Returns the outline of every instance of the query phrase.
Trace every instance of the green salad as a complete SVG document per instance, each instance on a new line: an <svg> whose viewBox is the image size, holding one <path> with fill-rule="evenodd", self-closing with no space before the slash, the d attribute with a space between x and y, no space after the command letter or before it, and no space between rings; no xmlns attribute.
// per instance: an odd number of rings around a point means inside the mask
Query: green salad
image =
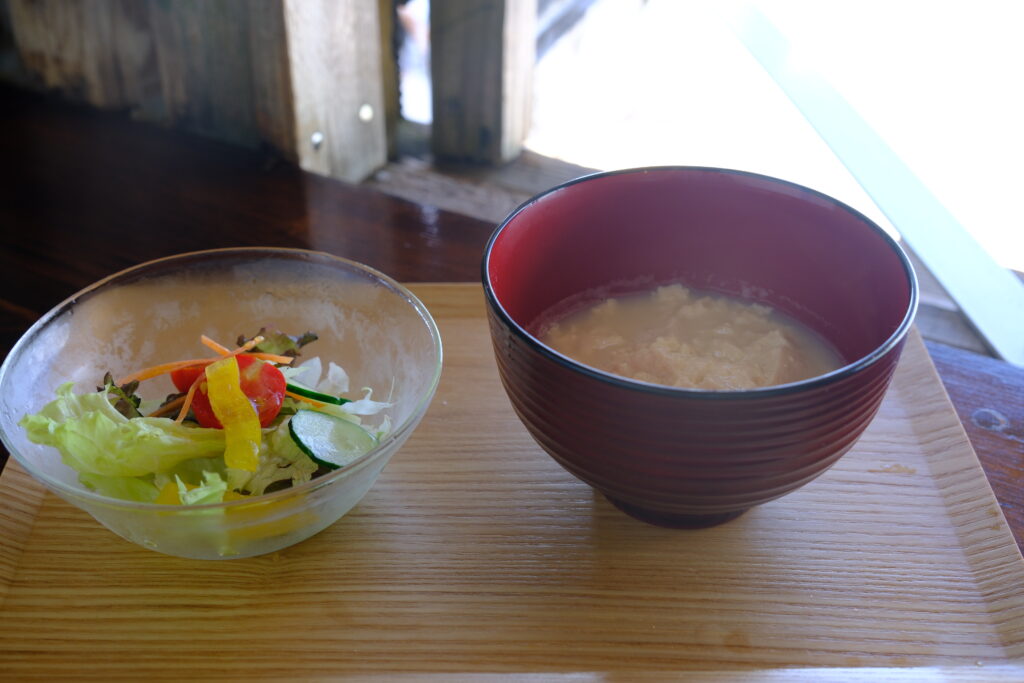
<svg viewBox="0 0 1024 683"><path fill-rule="evenodd" d="M297 338L266 327L252 338L240 337L234 350L203 336L200 341L216 355L164 363L115 378L109 371L95 391L76 393L71 382L60 385L52 402L19 421L31 441L56 448L84 486L108 497L150 503L193 505L240 500L302 483L349 464L374 447L391 426L387 415L374 429L363 425L362 418L383 412L391 403L373 400L371 388L364 388L362 398L349 399L349 376L340 366L330 361L325 368L318 356L299 363L300 350L318 338L310 332ZM140 393L148 380L168 374L178 392L162 398L144 399Z"/></svg>

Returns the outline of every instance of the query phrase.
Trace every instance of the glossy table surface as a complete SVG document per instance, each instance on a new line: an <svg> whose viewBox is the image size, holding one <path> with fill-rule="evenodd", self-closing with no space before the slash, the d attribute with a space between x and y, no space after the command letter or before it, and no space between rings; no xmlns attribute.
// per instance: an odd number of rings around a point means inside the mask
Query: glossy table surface
<svg viewBox="0 0 1024 683"><path fill-rule="evenodd" d="M38 317L77 290L109 274L144 261L181 252L229 246L277 246L316 249L360 261L407 282L479 282L481 252L494 226L476 219L305 173L265 152L237 148L131 121L125 113L96 113L5 87L0 89L0 153L3 157L0 208L3 244L0 254L0 343L4 354ZM990 358L931 342L927 347L1020 546L1024 538L1024 370Z"/></svg>

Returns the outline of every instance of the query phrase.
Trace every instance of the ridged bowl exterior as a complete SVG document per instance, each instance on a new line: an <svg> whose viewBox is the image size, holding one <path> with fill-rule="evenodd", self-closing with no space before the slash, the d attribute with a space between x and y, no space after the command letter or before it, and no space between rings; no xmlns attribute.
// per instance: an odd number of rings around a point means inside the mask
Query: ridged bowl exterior
<svg viewBox="0 0 1024 683"><path fill-rule="evenodd" d="M785 495L819 476L849 450L874 416L887 389L902 345L894 347L885 357L861 373L811 390L765 397L710 400L684 395L661 394L611 383L595 388L596 379L541 354L507 328L492 312L489 316L500 377L515 411L539 445L569 472L619 503L665 517L700 515L728 515Z"/></svg>
<svg viewBox="0 0 1024 683"><path fill-rule="evenodd" d="M483 264L489 323L499 374L514 410L540 446L570 473L604 494L627 513L646 521L671 526L703 526L727 520L750 508L787 494L818 477L851 448L874 417L890 383L916 304L916 281L903 253L871 222L835 201L828 199L829 211L837 207L853 218L852 229L874 230L880 246L897 257L868 270L878 276L881 268L904 269L892 274L891 283L905 282L895 307L886 304L880 309L878 339L860 341L863 352L842 369L819 378L780 387L748 391L720 392L678 389L625 379L583 366L544 346L533 333L538 314L573 287L553 297L544 286L515 285L515 273L538 255L539 248L560 225L535 224L535 238L525 233L504 244L495 241L504 229L516 229L516 219L528 218L537 205L529 202L496 231ZM727 183L724 192L738 194L737 202L763 202L766 214L773 213L772 201L762 201L765 188L777 188L787 195L786 206L803 192L815 206L811 218L821 209L822 195L779 181L714 169L673 168L603 174L575 182L540 197L541 201L561 202L558 191L572 193L596 181L603 183L588 197L592 200L623 202L636 187L624 186L624 196L614 197L618 182L639 174L653 174L665 181L660 193L692 184ZM864 326L865 316L843 313L820 323L817 328L840 348L844 324ZM642 258L630 266L630 239L620 243L621 254L607 257L618 269L615 278L645 275ZM599 259L587 258L564 267L597 273L603 267ZM502 262L500 274L490 267L495 247L517 250ZM687 201L660 207L678 213L685 224ZM715 231L703 231L695 237L712 250ZM837 261L872 258L872 252L843 254ZM859 286L849 278L836 288L846 292ZM758 272L748 272L742 281L758 285ZM580 282L595 282L593 274L579 276ZM781 247L780 253L801 252L800 248ZM752 178L753 188L735 181ZM866 287L864 298L879 296ZM798 262L784 265L785 269L799 268ZM654 281L670 279L658 272ZM723 246L733 238L722 234Z"/></svg>

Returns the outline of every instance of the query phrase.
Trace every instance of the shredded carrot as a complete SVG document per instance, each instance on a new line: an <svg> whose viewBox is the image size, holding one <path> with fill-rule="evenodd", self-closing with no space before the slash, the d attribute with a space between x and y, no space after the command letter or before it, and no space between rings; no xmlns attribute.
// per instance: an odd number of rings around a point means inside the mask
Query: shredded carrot
<svg viewBox="0 0 1024 683"><path fill-rule="evenodd" d="M303 401L319 406L331 405L290 391L286 391L285 394L290 397L297 400Z"/></svg>
<svg viewBox="0 0 1024 683"><path fill-rule="evenodd" d="M280 355L263 352L248 352L253 348L263 341L264 337L258 336L233 351L204 335L201 338L203 344L225 357L229 355L236 355L243 353L259 359L280 364L291 364L294 358L290 356Z"/></svg>
<svg viewBox="0 0 1024 683"><path fill-rule="evenodd" d="M223 356L236 355L248 351L256 346L265 339L261 336L257 336L232 351L215 341L205 335L201 335L201 339L202 343Z"/></svg>
<svg viewBox="0 0 1024 683"><path fill-rule="evenodd" d="M227 348L206 336L207 335L201 335L201 342L208 347L223 356L229 355L232 352Z"/></svg>
<svg viewBox="0 0 1024 683"><path fill-rule="evenodd" d="M246 354L255 358L279 364L283 364L287 365L293 362L294 358L290 356L279 355L261 352L255 352Z"/></svg>
<svg viewBox="0 0 1024 683"><path fill-rule="evenodd" d="M146 416L147 417L159 417L176 411L184 401L186 397L182 396L161 406Z"/></svg>
<svg viewBox="0 0 1024 683"><path fill-rule="evenodd" d="M148 379L180 369L195 366L205 366L219 359L191 359L161 364L144 369L123 377L116 381L119 386L129 382L137 380L142 381Z"/></svg>
<svg viewBox="0 0 1024 683"><path fill-rule="evenodd" d="M135 380L142 381L188 367L204 367L221 359L217 357L213 358L191 359L166 363L142 369L118 379L116 382L119 386ZM203 343L224 356L238 355L246 352L263 341L263 337L258 336L234 350L230 350L202 334ZM248 354L255 358L279 364L289 365L294 361L293 357L259 352Z"/></svg>
<svg viewBox="0 0 1024 683"><path fill-rule="evenodd" d="M175 420L176 423L181 424L188 413L192 403L196 390L205 376L204 374L200 374L194 381L183 398L181 408Z"/></svg>
<svg viewBox="0 0 1024 683"><path fill-rule="evenodd" d="M256 346L263 341L264 341L264 337L258 335L252 339L234 350L230 352L230 355L236 355L243 352L248 351Z"/></svg>

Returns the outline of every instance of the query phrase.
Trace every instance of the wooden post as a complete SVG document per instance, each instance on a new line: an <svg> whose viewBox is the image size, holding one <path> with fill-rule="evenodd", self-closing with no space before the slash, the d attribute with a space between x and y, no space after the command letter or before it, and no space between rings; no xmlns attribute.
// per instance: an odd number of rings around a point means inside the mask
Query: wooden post
<svg viewBox="0 0 1024 683"><path fill-rule="evenodd" d="M386 162L379 20L377 4L360 0L284 0L295 119L296 149L301 166L307 170L351 181L362 180Z"/></svg>
<svg viewBox="0 0 1024 683"><path fill-rule="evenodd" d="M537 0L445 0L431 4L431 46L433 102L433 124L432 143L434 154L440 160L454 160L495 164L510 160L519 154L529 128L535 55Z"/></svg>
<svg viewBox="0 0 1024 683"><path fill-rule="evenodd" d="M146 117L239 144L255 146L266 142L309 171L349 181L361 181L386 161L378 3L350 0L8 0L11 30L22 64L42 88L60 90L70 98L107 108L130 108Z"/></svg>

